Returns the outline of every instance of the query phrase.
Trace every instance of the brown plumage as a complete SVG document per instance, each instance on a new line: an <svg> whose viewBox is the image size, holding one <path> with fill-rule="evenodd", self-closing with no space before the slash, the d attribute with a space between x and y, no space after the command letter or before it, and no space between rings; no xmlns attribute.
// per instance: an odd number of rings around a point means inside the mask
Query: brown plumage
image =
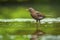
<svg viewBox="0 0 60 40"><path fill-rule="evenodd" d="M32 8L30 8L28 9L33 19L34 18L36 21L37 23L39 20L39 23L41 19L45 18L45 16L39 12Z"/></svg>

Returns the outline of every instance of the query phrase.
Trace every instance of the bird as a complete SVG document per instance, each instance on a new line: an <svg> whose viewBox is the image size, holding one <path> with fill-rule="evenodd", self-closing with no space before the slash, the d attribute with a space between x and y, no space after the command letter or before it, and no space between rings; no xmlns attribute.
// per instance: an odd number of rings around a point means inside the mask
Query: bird
<svg viewBox="0 0 60 40"><path fill-rule="evenodd" d="M35 22L39 22L40 23L40 19L41 20L45 18L45 15L44 15L40 12L31 7L27 9L29 10L27 11L29 11L31 16L33 16L31 17L37 21ZM38 37L44 35L46 33L38 29L39 26L37 24L36 28L36 32L33 33L31 38L29 39L32 40L38 40ZM39 25L40 25L40 24L39 24Z"/></svg>
<svg viewBox="0 0 60 40"><path fill-rule="evenodd" d="M33 16L31 17L37 21L35 22L40 22L40 19L41 21L44 17L45 19L45 15L44 15L40 12L31 7L27 9L29 10L27 11L29 11L31 16Z"/></svg>

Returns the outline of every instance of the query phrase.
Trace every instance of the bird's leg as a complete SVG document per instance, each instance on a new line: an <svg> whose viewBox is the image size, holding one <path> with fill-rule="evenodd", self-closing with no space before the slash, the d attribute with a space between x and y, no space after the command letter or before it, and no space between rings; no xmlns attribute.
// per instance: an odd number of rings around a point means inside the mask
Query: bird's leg
<svg viewBox="0 0 60 40"><path fill-rule="evenodd" d="M38 20L35 21L38 22Z"/></svg>
<svg viewBox="0 0 60 40"><path fill-rule="evenodd" d="M36 20L36 32L38 29L38 21L40 20Z"/></svg>
<svg viewBox="0 0 60 40"><path fill-rule="evenodd" d="M39 22L40 24L40 20L38 20Z"/></svg>

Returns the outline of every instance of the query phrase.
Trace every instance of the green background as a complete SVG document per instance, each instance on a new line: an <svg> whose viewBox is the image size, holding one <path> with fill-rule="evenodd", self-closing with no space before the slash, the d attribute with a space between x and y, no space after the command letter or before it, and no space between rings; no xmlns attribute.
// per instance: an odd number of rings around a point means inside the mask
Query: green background
<svg viewBox="0 0 60 40"><path fill-rule="evenodd" d="M28 9L30 7L32 7L42 13L47 17L45 18L56 18L60 17L60 4L59 6L60 2L59 0L0 0L0 19L9 19L22 18L31 18L32 19L30 15L29 11L25 10ZM12 40L12 39L9 39L11 38L7 35L14 35L17 37L13 39L13 40L28 40L30 39L26 37L25 39L21 36L24 35L28 35L34 33L36 29L37 23L35 23L27 21L28 22L0 22L0 35L4 36L2 37L4 38L0 40ZM39 25L39 29L43 31L47 34L52 35L60 35L60 22L54 22L50 24L48 23L42 24L38 23Z"/></svg>

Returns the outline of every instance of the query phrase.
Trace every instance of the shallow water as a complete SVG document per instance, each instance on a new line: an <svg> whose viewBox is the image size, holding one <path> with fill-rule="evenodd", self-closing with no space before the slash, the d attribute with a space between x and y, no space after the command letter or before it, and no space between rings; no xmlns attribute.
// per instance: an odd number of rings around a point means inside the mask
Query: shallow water
<svg viewBox="0 0 60 40"><path fill-rule="evenodd" d="M60 35L43 35L45 36L41 36L40 35L39 40L60 40ZM15 40L17 37L20 38L18 37L22 38L24 38L20 40L29 40L31 37L31 35L23 35L19 36L13 35L8 35L8 38L11 40ZM2 40L3 38L2 34L1 36L0 34L0 39Z"/></svg>
<svg viewBox="0 0 60 40"><path fill-rule="evenodd" d="M33 19L26 19L22 18L19 18L15 19L0 19L0 22L23 22L32 21L30 22L34 21L35 23L35 20ZM43 19L39 22L43 23L48 22L49 23L56 22L60 22L60 18L46 18L44 19Z"/></svg>
<svg viewBox="0 0 60 40"><path fill-rule="evenodd" d="M46 35L42 37L41 40L60 40L60 35L55 36L57 35Z"/></svg>
<svg viewBox="0 0 60 40"><path fill-rule="evenodd" d="M21 34L29 34L33 33L36 29L37 25L40 31L41 30L47 33L48 34L60 34L60 18L46 18L40 21L41 22L37 24L35 20L33 19L28 19L19 18L15 19L0 19L0 34L7 33L5 32L6 30L8 34L18 34L16 35ZM2 31L3 31L3 32L2 33Z"/></svg>
<svg viewBox="0 0 60 40"><path fill-rule="evenodd" d="M18 40L18 39L21 39L21 40L29 40L31 38L31 35L28 35L28 34L32 34L36 30L36 23L34 19L23 19L23 18L17 18L17 19L0 19L0 34L2 34L2 35L0 35L0 40L3 40L5 38L6 40ZM46 34L48 34L48 35L44 35L40 37L39 40L60 40L60 18L46 18L40 21L41 22L41 24L39 24L39 29L41 29L42 31L46 32ZM50 35L51 33L52 35ZM7 34L9 34L7 35ZM22 34L22 35L21 35ZM27 35L26 34L27 34Z"/></svg>

